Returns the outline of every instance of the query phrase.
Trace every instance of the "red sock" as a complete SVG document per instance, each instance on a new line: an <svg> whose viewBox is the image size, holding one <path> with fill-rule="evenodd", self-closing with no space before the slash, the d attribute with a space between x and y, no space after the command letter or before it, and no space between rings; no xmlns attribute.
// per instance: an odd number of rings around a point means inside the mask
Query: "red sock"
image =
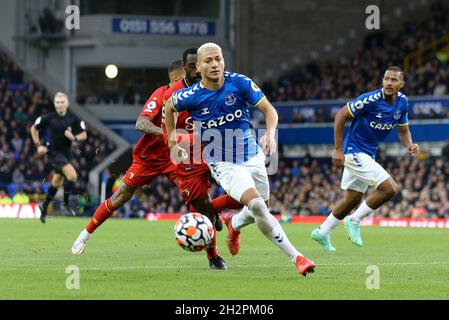
<svg viewBox="0 0 449 320"><path fill-rule="evenodd" d="M111 216L115 210L112 205L112 202L110 198L104 202L99 205L94 214L91 220L87 226L86 229L87 232L92 233L105 221Z"/></svg>
<svg viewBox="0 0 449 320"><path fill-rule="evenodd" d="M219 213L225 210L226 209L234 210L243 208L243 205L239 202L235 200L231 197L226 194L212 200L212 204L214 208L215 212Z"/></svg>
<svg viewBox="0 0 449 320"><path fill-rule="evenodd" d="M207 254L207 256L209 260L218 256L218 252L216 244L216 239L217 233L214 227L214 236L210 245L205 249Z"/></svg>

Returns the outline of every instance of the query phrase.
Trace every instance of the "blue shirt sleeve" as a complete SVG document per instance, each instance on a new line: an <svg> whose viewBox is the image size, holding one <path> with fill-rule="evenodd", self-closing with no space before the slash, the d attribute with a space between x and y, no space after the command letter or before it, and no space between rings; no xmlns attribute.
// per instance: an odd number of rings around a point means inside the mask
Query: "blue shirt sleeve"
<svg viewBox="0 0 449 320"><path fill-rule="evenodd" d="M191 88L185 88L180 90L179 90L172 94L171 98L174 109L178 112L180 112L188 110L191 103L193 92Z"/></svg>
<svg viewBox="0 0 449 320"><path fill-rule="evenodd" d="M369 92L361 95L357 98L347 103L347 107L349 112L353 118L360 116L367 113L374 105L380 97L381 93L377 93Z"/></svg>
<svg viewBox="0 0 449 320"><path fill-rule="evenodd" d="M409 104L407 99L404 105L403 112L402 110L401 116L398 122L398 125L408 125L409 122L408 118L408 114Z"/></svg>
<svg viewBox="0 0 449 320"><path fill-rule="evenodd" d="M260 88L249 78L245 76L241 75L240 75L236 78L238 78L238 85L241 92L243 96L249 104L253 106L257 106L265 97L265 96Z"/></svg>

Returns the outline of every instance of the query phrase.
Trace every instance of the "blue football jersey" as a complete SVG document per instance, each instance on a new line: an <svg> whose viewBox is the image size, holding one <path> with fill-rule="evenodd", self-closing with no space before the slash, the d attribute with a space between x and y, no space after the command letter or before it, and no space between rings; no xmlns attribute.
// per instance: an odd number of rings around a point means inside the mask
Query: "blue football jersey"
<svg viewBox="0 0 449 320"><path fill-rule="evenodd" d="M374 159L379 144L386 138L393 128L397 126L408 125L408 108L409 104L406 96L399 92L397 97L392 106L386 100L382 89L374 91L362 94L357 99L350 101L346 105L350 114L353 118L349 131L345 137L344 144L344 150L345 154L361 152L368 154Z"/></svg>
<svg viewBox="0 0 449 320"><path fill-rule="evenodd" d="M188 111L200 132L206 158L209 163L222 162L243 163L258 154L259 146L253 132L253 128L250 122L249 106L256 106L265 97L263 93L251 79L243 75L236 73L224 72L224 84L219 90L208 90L198 83L189 88L179 90L172 95L172 103L177 112Z"/></svg>

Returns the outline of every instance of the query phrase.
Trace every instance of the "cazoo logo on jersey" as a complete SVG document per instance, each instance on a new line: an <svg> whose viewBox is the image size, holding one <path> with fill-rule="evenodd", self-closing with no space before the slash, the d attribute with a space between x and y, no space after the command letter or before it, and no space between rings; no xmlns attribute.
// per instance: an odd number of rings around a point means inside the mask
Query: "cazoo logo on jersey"
<svg viewBox="0 0 449 320"><path fill-rule="evenodd" d="M219 126L221 126L229 122L231 122L242 117L244 112L240 109L236 109L234 113L230 113L226 115L221 116L215 120L201 121L201 127L204 129L208 129L215 128Z"/></svg>
<svg viewBox="0 0 449 320"><path fill-rule="evenodd" d="M397 126L397 124L385 123L377 123L373 121L371 121L370 124L371 127L378 130L390 130Z"/></svg>

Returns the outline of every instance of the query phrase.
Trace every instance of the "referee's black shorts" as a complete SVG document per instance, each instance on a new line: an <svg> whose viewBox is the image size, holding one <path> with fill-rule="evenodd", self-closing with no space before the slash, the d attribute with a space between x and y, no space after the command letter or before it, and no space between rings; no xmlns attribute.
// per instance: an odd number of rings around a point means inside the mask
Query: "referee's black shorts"
<svg viewBox="0 0 449 320"><path fill-rule="evenodd" d="M48 151L48 158L52 167L55 171L55 172L59 174L63 174L62 170L65 165L70 164L70 154L61 153L53 150Z"/></svg>

